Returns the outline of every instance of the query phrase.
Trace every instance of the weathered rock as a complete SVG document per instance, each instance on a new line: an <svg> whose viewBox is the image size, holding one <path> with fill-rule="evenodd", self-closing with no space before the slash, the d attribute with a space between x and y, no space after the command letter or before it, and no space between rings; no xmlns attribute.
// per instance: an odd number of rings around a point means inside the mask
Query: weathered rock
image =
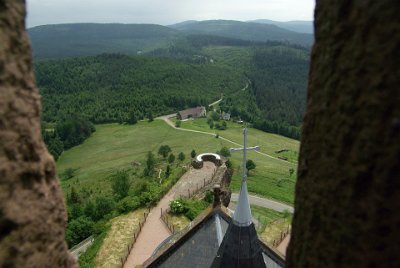
<svg viewBox="0 0 400 268"><path fill-rule="evenodd" d="M400 25L399 20L400 2L391 0L362 0L344 1L318 0L316 6L315 21L316 31L309 77L307 110L303 127L296 193L293 230L287 256L287 267L400 267L400 93Z"/></svg>
<svg viewBox="0 0 400 268"><path fill-rule="evenodd" d="M8 0L0 0L0 7L0 174L0 267L75 267L76 263L69 253L64 238L66 223L66 213L64 201L56 174L54 161L47 151L42 139L40 131L40 99L32 71L32 60L30 47L24 25L25 9L24 1Z"/></svg>

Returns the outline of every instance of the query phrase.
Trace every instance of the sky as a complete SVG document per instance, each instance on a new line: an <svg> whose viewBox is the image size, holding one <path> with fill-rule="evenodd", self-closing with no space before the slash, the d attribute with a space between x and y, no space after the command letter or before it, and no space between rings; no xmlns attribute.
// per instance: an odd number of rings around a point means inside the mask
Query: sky
<svg viewBox="0 0 400 268"><path fill-rule="evenodd" d="M244 21L258 19L268 19L280 21L301 20L313 20L313 11L315 4L315 0L80 0L27 0L27 19L26 24L28 28L40 25L48 24L69 23L85 22L108 23L152 23L156 24L167 25L189 20L228 19Z"/></svg>

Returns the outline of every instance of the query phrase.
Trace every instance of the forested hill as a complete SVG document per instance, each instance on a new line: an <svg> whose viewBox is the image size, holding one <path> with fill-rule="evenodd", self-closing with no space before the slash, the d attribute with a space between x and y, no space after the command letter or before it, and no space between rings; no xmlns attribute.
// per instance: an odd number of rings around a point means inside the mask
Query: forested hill
<svg viewBox="0 0 400 268"><path fill-rule="evenodd" d="M148 24L99 24L89 23L67 24L37 26L28 30L33 50L33 55L35 59L61 58L70 57L96 55L104 53L121 53L131 55L135 55L150 52L159 49L168 48L172 45L188 42L188 35L212 35L216 37L232 38L244 42L248 41L257 42L277 41L309 47L313 41L313 35L299 33L280 28L274 25L248 22L216 20L217 21L203 21L199 22L193 21L167 26Z"/></svg>
<svg viewBox="0 0 400 268"><path fill-rule="evenodd" d="M182 36L182 33L177 30L160 25L148 24L105 24L83 23L75 24L62 24L38 26L27 30L32 44L33 54L34 58L59 58L68 57L97 55L103 53L123 53L132 55L136 55L137 53L150 51L159 48L169 46L171 42Z"/></svg>
<svg viewBox="0 0 400 268"><path fill-rule="evenodd" d="M259 20L248 21L251 22L266 24L272 24L285 29L301 33L304 33L313 34L314 30L314 26L312 21L285 21L287 22L276 21L265 19L257 19Z"/></svg>
<svg viewBox="0 0 400 268"><path fill-rule="evenodd" d="M207 104L218 99L222 94L229 95L243 88L247 80L240 72L217 65L207 64L194 64L182 62L174 59L119 55L115 54L104 54L99 56L57 60L48 60L36 62L34 66L37 81L43 101L43 121L52 122L77 115L82 116L95 123L114 122L127 122L132 114L137 118L173 113L184 108Z"/></svg>
<svg viewBox="0 0 400 268"><path fill-rule="evenodd" d="M313 42L313 34L300 33L281 28L275 25L271 24L225 20L210 20L206 21L190 21L186 23L181 23L169 26L189 34L203 34L227 37L232 38L259 42L274 41L287 42L293 44L297 44L309 47Z"/></svg>

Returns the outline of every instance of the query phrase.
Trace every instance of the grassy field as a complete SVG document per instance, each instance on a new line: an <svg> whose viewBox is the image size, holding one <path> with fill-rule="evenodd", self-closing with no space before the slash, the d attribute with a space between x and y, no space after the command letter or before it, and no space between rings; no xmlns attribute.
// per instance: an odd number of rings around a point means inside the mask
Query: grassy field
<svg viewBox="0 0 400 268"><path fill-rule="evenodd" d="M256 169L249 172L248 177L248 187L249 191L258 195L271 198L291 204L293 203L299 145L298 141L274 134L266 133L257 129L249 128L248 133L247 146L253 146L258 145L261 147L260 151L274 157L283 156L287 157L288 161L277 159L273 159L269 157L258 154L252 151L248 152L248 159L252 159L257 165ZM243 135L242 133L243 125L232 122L228 122L226 130L220 130L210 129L204 117L199 119L191 120L182 122L181 127L187 129L191 129L218 134L223 137L243 145ZM235 170L231 186L233 190L238 190L240 186L241 162L241 153L234 153L231 157L234 169ZM229 148L238 146L221 140L221 144ZM276 153L275 151L286 149L289 151L282 153ZM290 176L289 169L293 169L294 173Z"/></svg>
<svg viewBox="0 0 400 268"><path fill-rule="evenodd" d="M109 176L119 169L133 169L132 162L142 163L140 167L136 167L138 173L143 169L147 151L153 151L156 155L160 145L169 145L176 157L181 151L186 154L186 163L190 156L190 150L195 149L197 153L210 152L215 152L225 146L229 148L234 145L209 135L181 131L173 129L160 119L152 122L140 122L135 125L104 124L96 126L97 131L87 140L82 144L63 153L57 163L58 174L62 174L67 168L76 169L75 176L68 180L62 180L61 184L65 192L73 185L78 188L89 188L98 193L110 193L111 187ZM254 160L257 166L249 175L248 182L249 191L259 195L268 197L288 203L293 203L294 194L295 174L289 176L289 169L293 167L296 171L295 160L299 145L297 141L276 135L266 133L253 129L249 129L248 136L248 145L252 146L257 144L261 146L261 151L274 155L274 151L285 148L293 152L293 156L289 162L270 158L250 151L247 158ZM227 130L219 132L222 136L242 144L242 126L234 123L229 123ZM236 190L240 187L240 175L241 153L234 153L231 158L235 172L232 183L232 188ZM199 120L183 122L181 127L197 129L204 131L214 131L206 128L205 118Z"/></svg>

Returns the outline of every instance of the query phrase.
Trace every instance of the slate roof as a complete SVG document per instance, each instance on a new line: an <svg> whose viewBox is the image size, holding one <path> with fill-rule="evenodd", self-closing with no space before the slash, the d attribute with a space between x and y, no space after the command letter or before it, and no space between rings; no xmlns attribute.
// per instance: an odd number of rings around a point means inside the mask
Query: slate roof
<svg viewBox="0 0 400 268"><path fill-rule="evenodd" d="M241 242L246 236L253 245L258 245L251 248L242 248L245 254L240 256L253 256L258 254L258 258L254 264L264 264L264 266L246 266L244 261L242 267L265 267L265 264L272 268L284 267L284 261L282 257L259 240L255 231L254 224L246 227L239 227L231 223L232 219L220 206L213 209L210 208L200 215L192 224L192 226L182 233L172 236L159 247L150 259L143 264L144 267L160 267L165 268L174 267L239 267L237 266L226 266L219 262L221 259L216 258L218 253L224 252L229 255L230 250L226 250L226 246L232 245L233 247L241 243L237 241L233 241L238 238L234 235L226 236L227 233L232 232L235 234L242 233ZM254 252L255 248L259 252Z"/></svg>

